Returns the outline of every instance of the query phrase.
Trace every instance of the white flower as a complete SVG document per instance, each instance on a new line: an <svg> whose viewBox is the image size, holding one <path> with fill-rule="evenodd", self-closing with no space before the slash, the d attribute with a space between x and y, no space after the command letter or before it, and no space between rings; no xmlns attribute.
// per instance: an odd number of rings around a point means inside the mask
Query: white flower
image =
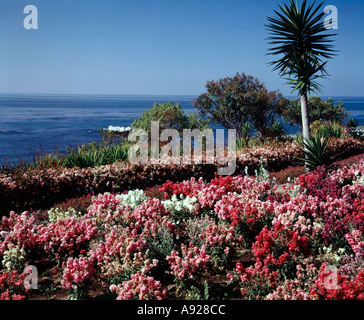
<svg viewBox="0 0 364 320"><path fill-rule="evenodd" d="M55 223L60 220L73 217L78 218L81 216L81 213L76 211L74 208L71 207L66 210L67 211L62 211L61 209L57 208L56 209L52 208L52 209L48 211L48 216L49 220L51 223Z"/></svg>
<svg viewBox="0 0 364 320"><path fill-rule="evenodd" d="M196 211L198 207L198 200L195 196L191 198L191 197L187 196L185 199L182 194L181 196L180 194L180 199L178 199L176 195L173 195L171 199L169 200L162 201L163 204L165 208L173 213L176 213L186 211L192 213Z"/></svg>
<svg viewBox="0 0 364 320"><path fill-rule="evenodd" d="M364 176L359 176L359 172L357 172L359 171L355 172L356 180L353 180L353 185L358 184L364 185Z"/></svg>
<svg viewBox="0 0 364 320"><path fill-rule="evenodd" d="M15 247L9 246L8 250L5 250L4 253L3 257L2 264L7 270L8 271L15 269L19 270L23 269L26 258L26 253L24 249L17 247Z"/></svg>
<svg viewBox="0 0 364 320"><path fill-rule="evenodd" d="M120 202L120 206L129 205L132 210L146 200L147 198L143 190L141 190L137 189L137 190L130 191L126 194L121 194L116 196L116 197Z"/></svg>

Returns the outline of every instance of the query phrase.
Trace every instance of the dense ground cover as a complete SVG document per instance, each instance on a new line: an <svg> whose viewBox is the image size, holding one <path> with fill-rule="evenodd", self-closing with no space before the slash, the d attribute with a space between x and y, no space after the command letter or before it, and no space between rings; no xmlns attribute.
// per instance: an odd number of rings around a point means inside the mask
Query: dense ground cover
<svg viewBox="0 0 364 320"><path fill-rule="evenodd" d="M166 182L159 189L135 190L123 193L104 193L75 200L37 212L14 212L2 218L0 225L1 299L81 298L106 296L115 299L326 299L364 299L363 251L364 247L364 160L355 158L338 164L332 170L322 167L313 172L300 175L295 181L278 187L266 176L253 176L217 177L208 181L201 178L188 178L181 182ZM28 264L37 266L39 274L39 290L25 290L23 282L28 273L23 270Z"/></svg>
<svg viewBox="0 0 364 320"><path fill-rule="evenodd" d="M97 194L107 192L124 192L125 190L142 189L159 185L169 180L177 182L193 177L197 178L201 177L207 181L213 178L217 170L217 165L131 165L126 162L117 162L102 166L83 168L76 167L68 168L46 162L44 165L39 164L33 167L21 167L17 169L9 170L4 169L0 173L0 215L8 215L10 211L20 212L27 210L46 209L65 200L93 193ZM262 165L270 172L276 172L296 164L295 157L302 157L298 142L272 142L259 146L246 147L238 150L236 174L244 174L247 169L249 174L254 174ZM340 154L341 160L362 153L364 149L364 142L351 138L334 138L330 143L334 154Z"/></svg>

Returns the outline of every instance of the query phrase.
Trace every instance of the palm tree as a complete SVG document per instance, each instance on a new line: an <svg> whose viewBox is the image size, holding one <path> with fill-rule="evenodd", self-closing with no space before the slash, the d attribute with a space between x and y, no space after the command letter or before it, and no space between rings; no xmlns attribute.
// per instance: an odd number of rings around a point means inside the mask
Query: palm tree
<svg viewBox="0 0 364 320"><path fill-rule="evenodd" d="M270 65L274 66L273 71L279 70L280 75L286 77L287 83L293 86L293 92L298 91L300 95L301 99L302 127L304 139L309 140L310 136L308 113L307 94L313 91L320 91L320 85L315 81L319 78L325 78L329 75L325 69L327 62L322 59L329 59L334 56L333 41L330 37L336 34L323 34L327 30L322 20L325 14L322 8L324 3L323 2L315 7L316 2L315 0L311 6L304 0L300 8L297 1L290 0L289 4L279 5L281 12L274 11L277 17L268 17L267 19L270 23L265 25L270 35L269 39L272 46L269 50L269 55L282 55L279 59L271 62Z"/></svg>

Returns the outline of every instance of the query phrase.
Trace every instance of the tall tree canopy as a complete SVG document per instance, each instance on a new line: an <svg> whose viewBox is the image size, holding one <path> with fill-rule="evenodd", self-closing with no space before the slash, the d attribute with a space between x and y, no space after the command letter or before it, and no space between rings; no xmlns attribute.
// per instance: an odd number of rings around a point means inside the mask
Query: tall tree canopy
<svg viewBox="0 0 364 320"><path fill-rule="evenodd" d="M202 94L194 101L194 105L197 109L202 117L206 117L216 124L219 124L228 129L236 129L238 138L242 137L244 133L244 125L249 122L253 125L258 132L264 137L266 136L269 128L278 118L284 105L287 101L278 90L274 91L268 91L264 84L254 77L250 75L242 74L237 73L234 77L228 77L214 81L208 81L206 85L207 92Z"/></svg>

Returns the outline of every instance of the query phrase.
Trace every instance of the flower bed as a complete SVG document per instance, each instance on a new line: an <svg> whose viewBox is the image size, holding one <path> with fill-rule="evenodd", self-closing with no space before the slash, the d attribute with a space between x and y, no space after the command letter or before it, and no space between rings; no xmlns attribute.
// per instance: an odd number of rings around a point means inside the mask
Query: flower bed
<svg viewBox="0 0 364 320"><path fill-rule="evenodd" d="M96 194L108 192L112 193L141 188L153 187L164 183L169 180L176 182L196 177L201 177L207 181L213 179L217 170L215 165L132 165L125 163L116 163L111 165L85 169L75 168L69 169L60 167L44 168L21 168L8 172L0 172L0 216L9 214L11 210L19 213L26 210L46 209L57 203L61 203L68 199L84 196L92 193ZM248 170L249 174L253 174L263 163L267 171L277 171L293 165L296 156L300 156L296 143L273 143L258 147L253 147L242 149L237 153L237 168L235 174L243 174ZM352 139L336 139L331 142L334 150L344 158L362 153L364 149L364 142Z"/></svg>
<svg viewBox="0 0 364 320"><path fill-rule="evenodd" d="M250 176L216 177L210 181L192 178L177 183L167 182L161 188L164 199L150 197L140 190L134 190L124 194L103 193L93 197L86 213L60 207L50 210L41 220L27 212L3 217L0 223L0 285L2 299L29 299L37 292L22 289L20 282L25 277L24 268L30 264L38 267L40 275L54 273L53 282L54 289L68 292L69 297L80 298L87 296L92 288L98 287L101 293L115 299L216 299L222 298L263 299L364 299L364 160L357 163L331 171L321 168L311 173L302 175L291 184L284 186L284 192L276 192L276 185Z"/></svg>

